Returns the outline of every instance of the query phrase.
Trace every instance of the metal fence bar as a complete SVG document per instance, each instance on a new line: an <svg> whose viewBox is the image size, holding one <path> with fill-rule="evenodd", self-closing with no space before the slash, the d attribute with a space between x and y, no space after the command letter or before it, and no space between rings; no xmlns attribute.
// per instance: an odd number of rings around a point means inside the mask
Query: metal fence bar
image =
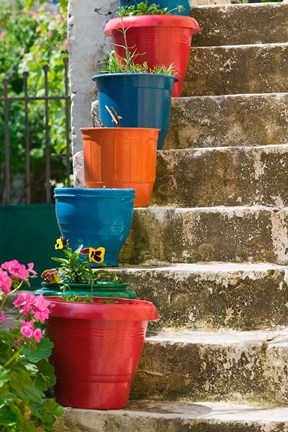
<svg viewBox="0 0 288 432"><path fill-rule="evenodd" d="M49 94L48 81L48 69L49 69L47 65L43 66L44 76L45 98L45 172L46 194L46 202L49 203L51 202L51 189L50 180L51 176L50 161L50 133L49 128L50 130L49 123L49 104L47 98Z"/></svg>
<svg viewBox="0 0 288 432"><path fill-rule="evenodd" d="M5 170L4 189L4 193L5 201L10 202L11 200L11 187L10 164L10 156L9 133L9 104L7 100L8 96L8 81L6 78L3 82L3 87L4 85L3 91L5 100L4 107L4 130L5 152Z"/></svg>
<svg viewBox="0 0 288 432"><path fill-rule="evenodd" d="M24 85L24 101L25 123L25 155L26 177L26 182L25 186L26 192L26 203L29 204L31 203L31 180L30 157L30 139L29 120L28 95L28 73L24 71L23 75Z"/></svg>
<svg viewBox="0 0 288 432"><path fill-rule="evenodd" d="M70 97L68 100L69 91L69 87L68 68L69 60L68 58L64 58L64 66L65 70L64 74L65 86L65 107L66 129L66 170L67 186L70 187L71 185L70 176L71 172L70 167L70 140L69 136L70 124Z"/></svg>
<svg viewBox="0 0 288 432"><path fill-rule="evenodd" d="M12 102L24 102L25 152L25 173L26 177L25 188L25 195L27 204L31 203L31 167L30 152L31 146L29 120L29 103L36 101L40 101L44 103L45 143L45 180L46 202L51 202L51 162L50 131L51 121L49 115L49 102L54 101L64 101L65 107L65 113L66 151L65 155L66 163L66 182L70 188L70 176L71 172L70 161L71 156L70 143L70 110L71 100L69 92L69 80L68 73L69 61L67 57L64 61L64 82L65 90L63 95L59 96L50 96L49 91L48 66L44 66L44 96L29 96L28 89L28 72L23 72L23 84L24 96L8 96L8 80L3 80L3 96L0 97L0 101L4 106L4 126L5 170L3 202L11 202L12 195L11 184L11 174L10 163L11 159L10 150L10 144L11 138L9 132L9 123L11 119L11 114L9 114L9 107Z"/></svg>

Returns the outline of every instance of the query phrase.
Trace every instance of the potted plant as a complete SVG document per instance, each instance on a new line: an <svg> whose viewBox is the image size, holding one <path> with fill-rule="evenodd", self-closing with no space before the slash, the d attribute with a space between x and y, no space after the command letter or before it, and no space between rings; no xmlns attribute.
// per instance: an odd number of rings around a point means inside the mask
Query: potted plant
<svg viewBox="0 0 288 432"><path fill-rule="evenodd" d="M105 261L105 250L102 246L96 249L79 247L74 251L70 248L68 240L61 238L56 241L55 249L60 249L64 254L64 258L60 257L52 257L52 260L60 263L59 267L46 270L42 272L41 276L43 280L41 289L35 291L35 295L68 297L74 298L86 296L90 298L98 296L105 297L130 298L136 298L136 294L132 291L127 291L128 283L123 282L121 277L117 273L110 270L103 269L93 269L90 264L103 264ZM84 255L85 259L82 259Z"/></svg>
<svg viewBox="0 0 288 432"><path fill-rule="evenodd" d="M127 47L129 48L131 55L136 51L141 54L134 59L134 64L142 64L146 62L149 68L153 69L157 65L162 65L168 67L173 64L178 80L174 87L172 96L181 96L182 86L188 65L193 34L200 32L200 26L193 17L165 14L147 14L148 5L147 0L130 7L120 9L120 17L109 20L104 29L105 34L112 36L113 45L118 58L122 61L126 54Z"/></svg>
<svg viewBox="0 0 288 432"><path fill-rule="evenodd" d="M159 129L147 128L133 128L121 127L121 118L114 110L112 106L111 108L106 107L118 127L114 128L107 128L99 118L93 120L93 124L99 123L102 127L85 128L81 128L83 144L84 168L85 185L89 188L133 188L135 191L135 196L134 207L145 207L149 206L156 175L156 162L157 144Z"/></svg>
<svg viewBox="0 0 288 432"><path fill-rule="evenodd" d="M47 333L54 345L51 361L55 368L56 377L55 398L61 405L77 408L100 409L118 409L126 407L128 401L131 384L137 369L143 347L148 321L158 319L158 312L152 303L146 301L126 299L111 299L93 297L92 303L65 301L59 297L45 297L53 306L47 324Z"/></svg>
<svg viewBox="0 0 288 432"><path fill-rule="evenodd" d="M173 65L165 66L155 66L151 69L145 61L143 64L136 64L136 60L139 55L135 52L131 53L126 42L126 30L123 31L125 48L124 55L121 59L112 51L104 65L104 73L96 75L92 78L95 82L98 91L99 107L99 118L106 127L116 127L115 122L105 107L115 110L121 119L121 127L146 128L152 128L159 129L157 148L162 149L170 124L171 100L172 89L178 78L173 75L174 71Z"/></svg>
<svg viewBox="0 0 288 432"><path fill-rule="evenodd" d="M113 189L103 188L99 189L83 188L55 188L54 193L56 203L55 207L57 221L62 237L69 240L69 244L72 250L76 250L79 246L96 248L100 243L105 250L105 262L106 266L118 266L118 255L129 233L133 216L133 202L135 197L135 193L134 189ZM94 262L92 265L96 267L103 266L102 263Z"/></svg>
<svg viewBox="0 0 288 432"><path fill-rule="evenodd" d="M132 380L136 372L141 354L148 321L158 319L158 312L152 303L144 301L119 298L103 297L94 297L90 294L86 295L76 294L63 297L57 296L48 296L44 298L52 305L50 316L47 322L47 333L54 345L51 362L54 366L57 379L55 389L55 398L61 405L80 408L113 409L124 408L127 404ZM45 270L43 277L47 280L59 282L63 280L65 284L69 284L70 280L92 280L91 269L78 261L80 251L73 253L63 239L59 239L56 244L61 249L65 248L66 259L54 258L61 264L60 269ZM103 248L97 251L89 249L82 252L89 255L89 261L104 259ZM89 283L92 290L94 284Z"/></svg>

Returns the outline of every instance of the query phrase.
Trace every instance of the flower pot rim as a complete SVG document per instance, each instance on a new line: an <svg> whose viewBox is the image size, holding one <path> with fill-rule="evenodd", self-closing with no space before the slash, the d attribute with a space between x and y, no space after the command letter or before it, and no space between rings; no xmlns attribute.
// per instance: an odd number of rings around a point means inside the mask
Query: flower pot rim
<svg viewBox="0 0 288 432"><path fill-rule="evenodd" d="M96 290L102 287L106 289L124 288L128 287L128 283L127 282L123 282L119 283L111 281L96 281L93 285L93 290L95 289ZM87 290L91 288L91 284L87 283L73 283L68 282L65 284L72 288L76 288L80 290L78 291L84 290L88 291ZM45 288L58 288L61 284L56 283L52 283L42 282L41 285ZM68 290L65 292L69 292Z"/></svg>
<svg viewBox="0 0 288 432"><path fill-rule="evenodd" d="M96 81L98 79L110 77L122 77L129 78L129 77L133 78L154 77L167 78L171 79L171 78L175 80L175 82L179 80L177 76L173 75L144 72L136 72L138 73L130 72L124 72L122 73L103 73L95 75L92 78L93 81Z"/></svg>
<svg viewBox="0 0 288 432"><path fill-rule="evenodd" d="M50 314L51 317L77 319L120 321L144 321L157 320L159 317L157 310L153 303L144 300L132 299L101 297L94 297L92 303L67 302L57 296L46 296L45 298L52 306ZM111 300L117 301L117 303L99 303L104 300L112 301Z"/></svg>
<svg viewBox="0 0 288 432"><path fill-rule="evenodd" d="M188 28L192 29L193 34L197 33L201 31L200 27L197 21L193 18L189 16L175 15L144 15L140 16L132 16L120 18L120 17L113 18L106 23L104 30L104 34L111 35L114 30L122 30L122 25L125 28L154 27L160 26L163 27L179 27Z"/></svg>
<svg viewBox="0 0 288 432"><path fill-rule="evenodd" d="M135 189L131 188L76 188L62 187L60 188L54 188L54 197L72 196L89 197L93 196L95 197L99 196L108 198L121 197L121 195L125 194L125 198L135 198Z"/></svg>
<svg viewBox="0 0 288 432"><path fill-rule="evenodd" d="M80 131L83 132L92 132L96 130L100 130L101 131L105 130L109 130L109 132L119 133L121 131L130 131L143 132L152 130L153 131L160 131L160 129L158 128L132 127L124 127L120 126L122 127L94 127L80 128Z"/></svg>

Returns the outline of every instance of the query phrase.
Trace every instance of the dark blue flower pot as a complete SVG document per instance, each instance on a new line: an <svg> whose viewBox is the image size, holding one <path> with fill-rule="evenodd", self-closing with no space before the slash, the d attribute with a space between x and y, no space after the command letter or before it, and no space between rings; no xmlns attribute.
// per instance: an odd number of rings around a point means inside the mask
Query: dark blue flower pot
<svg viewBox="0 0 288 432"><path fill-rule="evenodd" d="M163 9L166 8L174 15L180 15L189 16L190 14L190 5L189 0L156 0L158 1L152 0L148 0L148 6L149 6L154 3L156 3L159 9ZM143 1L144 0L120 0L120 6L121 8L127 6L135 6L135 3L139 3ZM183 6L185 10L181 11L177 10L178 6Z"/></svg>
<svg viewBox="0 0 288 432"><path fill-rule="evenodd" d="M95 82L98 90L99 106L99 116L106 127L115 127L110 115L105 107L106 105L110 108L113 107L117 113L122 117L121 126L126 127L135 127L156 128L160 130L157 146L158 149L162 149L170 124L171 102L171 96L174 83L178 80L175 76L145 73L121 73L117 74L109 74L97 75L92 78Z"/></svg>
<svg viewBox="0 0 288 432"><path fill-rule="evenodd" d="M133 202L135 197L135 193L134 189L110 189L106 188L100 189L72 188L55 188L54 193L56 204L56 216L61 235L68 240L70 247L74 250L80 246L97 248L102 247L106 248L104 264L108 266L118 266L118 255L129 233L133 216Z"/></svg>

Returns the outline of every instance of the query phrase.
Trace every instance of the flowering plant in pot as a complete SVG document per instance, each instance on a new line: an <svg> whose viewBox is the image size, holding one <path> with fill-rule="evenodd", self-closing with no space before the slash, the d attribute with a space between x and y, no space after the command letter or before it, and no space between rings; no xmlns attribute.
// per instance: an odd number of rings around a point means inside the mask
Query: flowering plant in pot
<svg viewBox="0 0 288 432"><path fill-rule="evenodd" d="M188 66L192 40L192 36L200 31L200 27L196 20L189 16L184 16L164 14L150 14L142 13L143 3L138 3L134 8L120 9L120 17L109 20L104 29L105 34L112 36L113 45L117 56L120 60L125 58L125 51L128 46L131 54L136 51L141 54L135 59L134 63L141 64L147 62L150 69L157 65L162 65L168 67L173 64L179 81L175 84L172 94L175 97L181 96L183 82Z"/></svg>
<svg viewBox="0 0 288 432"><path fill-rule="evenodd" d="M15 300L15 294L23 284L29 285L29 278L34 277L36 273L31 262L27 267L16 260L1 263L0 270L0 396L0 430L4 432L13 431L17 432L52 431L55 419L62 414L62 408L53 400L45 398L45 392L55 384L54 368L47 360L51 353L53 344L44 334L44 321L49 317L50 311L49 304L42 295L37 297L30 293L21 292ZM9 318L6 307L9 302L14 305L16 313L13 320Z"/></svg>
<svg viewBox="0 0 288 432"><path fill-rule="evenodd" d="M45 296L57 295L68 301L74 301L79 297L84 297L85 301L92 302L92 298L96 296L107 297L130 298L136 298L136 294L132 291L127 290L128 283L123 282L121 277L115 272L103 268L99 269L93 269L90 264L103 264L105 259L105 250L102 246L96 249L91 247L87 248L79 247L74 251L70 248L68 240L64 238L60 238L56 240L55 249L59 249L64 252L64 257L52 257L53 260L61 264L59 267L44 270L40 276L43 278L42 289L35 291L36 295L41 294Z"/></svg>
<svg viewBox="0 0 288 432"><path fill-rule="evenodd" d="M51 361L54 366L57 379L55 390L55 398L61 405L81 408L110 409L122 408L127 405L131 384L137 369L143 347L148 321L158 319L158 312L152 303L140 300L119 298L86 296L79 293L64 297L58 296L48 296L44 298L53 306L47 325L47 333L54 345ZM54 278L57 282L63 269L67 278L71 277L71 273L77 274L80 279L92 278L91 271L84 265L78 263L72 267L70 261L62 260L62 268L56 272L49 271L44 272L44 277ZM88 250L89 255L95 255L94 251ZM68 248L65 252L74 255Z"/></svg>

